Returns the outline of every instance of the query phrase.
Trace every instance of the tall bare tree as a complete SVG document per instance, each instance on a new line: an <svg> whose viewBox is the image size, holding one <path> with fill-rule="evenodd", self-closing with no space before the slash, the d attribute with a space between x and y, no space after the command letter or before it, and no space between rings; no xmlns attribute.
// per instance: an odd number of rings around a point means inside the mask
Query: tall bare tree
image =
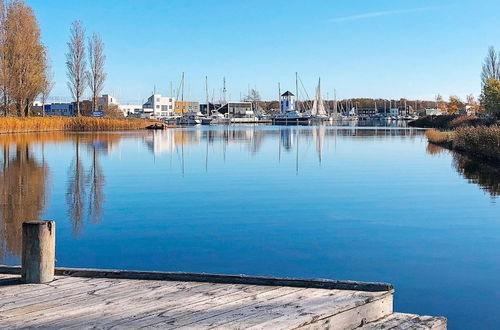
<svg viewBox="0 0 500 330"><path fill-rule="evenodd" d="M481 78L483 87L488 81L488 79L500 80L500 59L499 54L495 50L493 46L488 49L488 53L484 60L482 68Z"/></svg>
<svg viewBox="0 0 500 330"><path fill-rule="evenodd" d="M46 67L45 80L43 84L41 94L40 94L42 105L42 116L45 116L45 105L50 94L51 93L54 86L53 73L50 65L47 65Z"/></svg>
<svg viewBox="0 0 500 330"><path fill-rule="evenodd" d="M4 0L0 0L0 89L2 100L2 104L3 112L4 116L7 116L8 110L8 105L7 82L7 68L5 52L6 22L6 6Z"/></svg>
<svg viewBox="0 0 500 330"><path fill-rule="evenodd" d="M67 43L68 47L68 52L66 55L66 60L68 83L68 87L76 103L77 115L81 116L80 106L80 102L86 87L87 78L86 71L86 67L87 65L85 57L85 30L81 21L73 21L70 31L70 41Z"/></svg>
<svg viewBox="0 0 500 330"><path fill-rule="evenodd" d="M104 45L101 38L99 34L94 33L88 42L88 54L90 70L87 72L87 76L88 84L92 94L92 110L97 109L97 102L98 98L104 87L105 80L107 75L104 71L104 66L106 58L104 54Z"/></svg>
<svg viewBox="0 0 500 330"><path fill-rule="evenodd" d="M23 116L28 116L31 103L41 92L42 87L45 81L45 76L47 61L46 51L44 46L41 42L40 30L32 9L23 2L18 0L8 3L5 25L5 34L4 53L7 72L6 90L9 96L16 104L18 115Z"/></svg>

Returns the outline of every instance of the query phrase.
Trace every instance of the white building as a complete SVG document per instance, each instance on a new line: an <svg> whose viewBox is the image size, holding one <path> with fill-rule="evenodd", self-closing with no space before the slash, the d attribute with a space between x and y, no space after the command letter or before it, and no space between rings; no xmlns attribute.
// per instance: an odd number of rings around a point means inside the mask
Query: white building
<svg viewBox="0 0 500 330"><path fill-rule="evenodd" d="M287 91L281 95L280 106L280 112L283 113L295 111L295 103L294 94L288 91Z"/></svg>
<svg viewBox="0 0 500 330"><path fill-rule="evenodd" d="M148 98L147 102L143 104L142 109L142 113L141 117L148 118L164 118L171 117L174 112L175 102L175 98L171 97L164 97L160 94L154 94Z"/></svg>
<svg viewBox="0 0 500 330"><path fill-rule="evenodd" d="M124 116L127 117L127 116L136 115L142 113L142 105L126 104L122 105L120 105L118 106L121 111L122 111Z"/></svg>
<svg viewBox="0 0 500 330"><path fill-rule="evenodd" d="M110 105L117 105L119 104L116 98L108 94L105 94L98 98L97 105L98 109L92 109L95 110L101 110L108 109L106 108Z"/></svg>

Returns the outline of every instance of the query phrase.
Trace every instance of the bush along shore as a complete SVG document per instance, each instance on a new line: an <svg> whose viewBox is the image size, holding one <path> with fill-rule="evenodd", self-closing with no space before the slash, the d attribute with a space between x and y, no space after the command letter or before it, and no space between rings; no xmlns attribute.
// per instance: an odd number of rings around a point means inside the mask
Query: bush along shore
<svg viewBox="0 0 500 330"><path fill-rule="evenodd" d="M133 130L144 129L152 123L150 121L142 119L112 119L102 118L80 117L28 117L24 118L6 117L0 119L0 133L42 132L53 131L106 131Z"/></svg>
<svg viewBox="0 0 500 330"><path fill-rule="evenodd" d="M467 127L490 126L495 125L496 121L495 119L482 118L472 115L433 115L429 116L426 116L410 122L408 125L414 127L428 128L432 128L444 130L449 130L456 129L462 127Z"/></svg>
<svg viewBox="0 0 500 330"><path fill-rule="evenodd" d="M472 158L492 162L498 166L500 161L500 126L494 126L488 127L484 126L480 126L476 127L463 127L451 132L442 132L435 129L428 130L426 133L427 138L429 142L464 154Z"/></svg>

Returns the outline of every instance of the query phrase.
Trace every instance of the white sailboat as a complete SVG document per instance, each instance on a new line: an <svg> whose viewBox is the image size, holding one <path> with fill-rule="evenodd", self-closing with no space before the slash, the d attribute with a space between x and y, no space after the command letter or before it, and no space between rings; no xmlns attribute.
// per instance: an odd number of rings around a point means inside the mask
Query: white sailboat
<svg viewBox="0 0 500 330"><path fill-rule="evenodd" d="M321 80L319 79L318 85L316 89L316 93L312 108L310 112L311 118L314 121L324 121L328 119L328 117L322 95L321 90Z"/></svg>

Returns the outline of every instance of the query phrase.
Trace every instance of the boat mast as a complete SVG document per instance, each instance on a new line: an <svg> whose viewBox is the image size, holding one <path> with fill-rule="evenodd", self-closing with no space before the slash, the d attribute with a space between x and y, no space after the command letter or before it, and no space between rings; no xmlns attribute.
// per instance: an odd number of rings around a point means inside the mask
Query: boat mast
<svg viewBox="0 0 500 330"><path fill-rule="evenodd" d="M336 116L338 111L337 98L336 93L336 89L334 89L334 113Z"/></svg>
<svg viewBox="0 0 500 330"><path fill-rule="evenodd" d="M281 93L280 82L278 82L278 102L279 110L280 114L282 112L281 109Z"/></svg>
<svg viewBox="0 0 500 330"><path fill-rule="evenodd" d="M296 82L295 81L296 85L296 111L300 112L300 109L298 109L299 102L298 104L299 98L298 81L298 72L296 72L295 78Z"/></svg>
<svg viewBox="0 0 500 330"><path fill-rule="evenodd" d="M205 85L206 95L207 111L206 110L207 119L210 115L210 108L209 103L208 86L208 78L206 75L205 80Z"/></svg>

